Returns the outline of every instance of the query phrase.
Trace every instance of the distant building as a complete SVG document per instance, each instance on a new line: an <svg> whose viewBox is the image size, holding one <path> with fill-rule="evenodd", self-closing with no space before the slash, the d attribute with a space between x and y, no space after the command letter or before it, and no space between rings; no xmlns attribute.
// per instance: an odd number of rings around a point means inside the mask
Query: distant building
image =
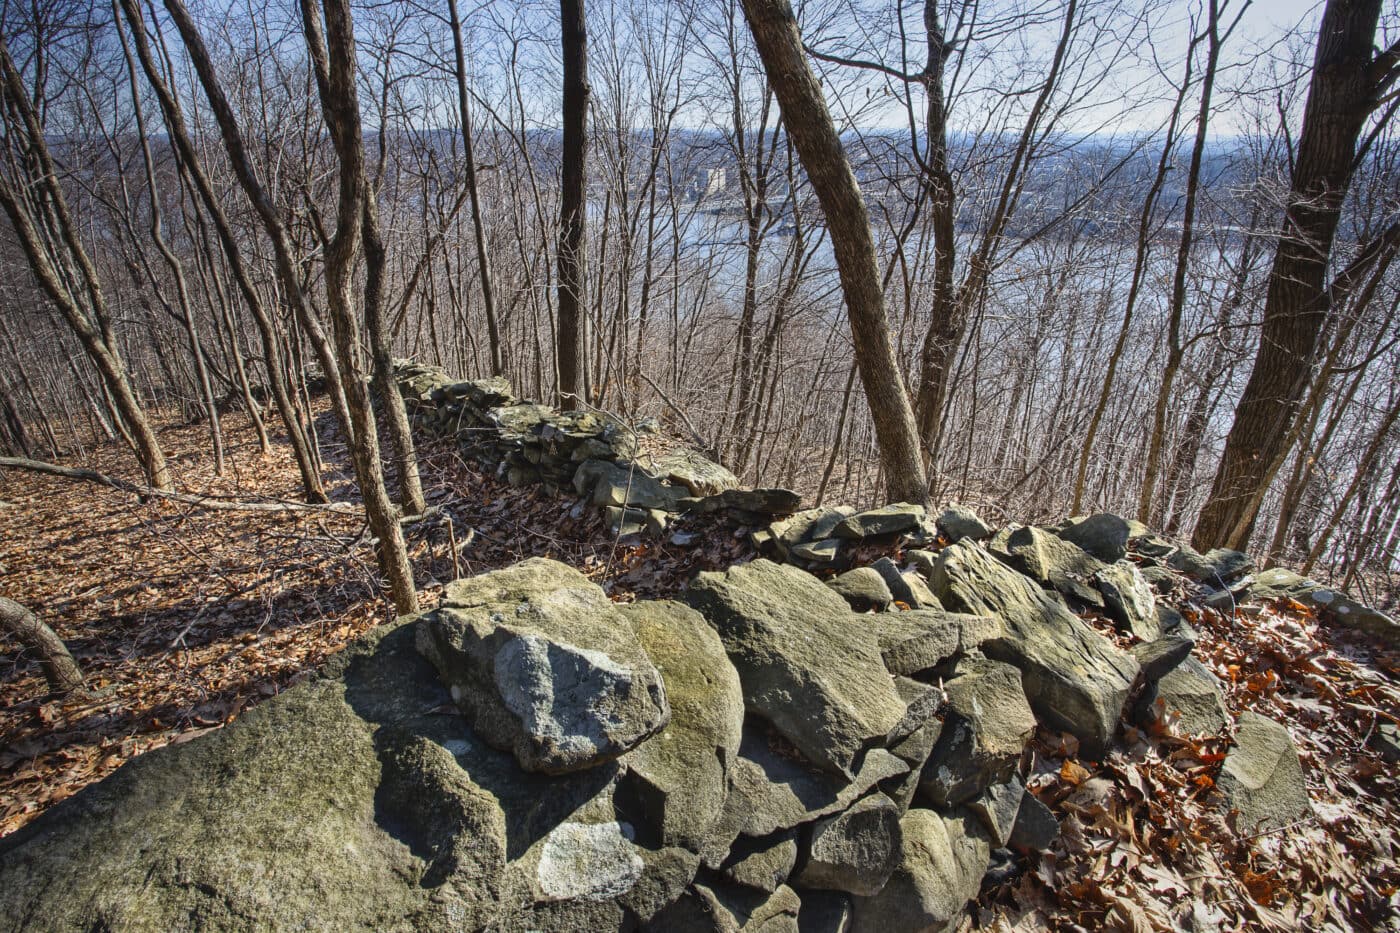
<svg viewBox="0 0 1400 933"><path fill-rule="evenodd" d="M725 168L702 169L700 173L701 188L700 197L703 198L722 193L727 189L727 172Z"/></svg>

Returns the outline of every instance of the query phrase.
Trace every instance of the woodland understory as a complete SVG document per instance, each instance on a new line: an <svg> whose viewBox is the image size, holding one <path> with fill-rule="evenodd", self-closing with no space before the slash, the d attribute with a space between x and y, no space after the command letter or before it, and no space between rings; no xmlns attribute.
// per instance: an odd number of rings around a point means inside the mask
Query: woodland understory
<svg viewBox="0 0 1400 933"><path fill-rule="evenodd" d="M7 534L0 544L0 590L28 593L83 667L89 690L66 698L49 692L35 657L6 644L0 667L0 835L7 834L138 754L220 728L257 703L299 682L312 667L395 612L378 585L364 518L328 512L259 513L202 509L23 471L6 471L0 489ZM972 918L992 929L1169 929L1180 898L1193 897L1198 922L1256 929L1377 929L1397 916L1400 876L1394 859L1396 779L1358 730L1399 701L1400 654L1357 635L1324 627L1300 606L1281 604L1228 617L1205 609L1191 619L1200 632L1197 653L1222 678L1230 711L1258 710L1288 724L1298 741L1317 815L1296 826L1251 838L1236 835L1207 797L1227 747L1227 738L1187 739L1126 729L1124 746L1101 761L1081 760L1072 737L1040 730L1028 785L1061 819L1063 837L1032 872L988 881ZM721 514L683 519L677 530L700 532L694 544L619 542L592 508L573 518L574 497L498 483L464 460L455 445L419 438L426 499L440 510L406 533L423 607L434 605L444 582L542 555L579 567L618 600L673 597L697 570L722 568L753 557L747 530ZM166 421L159 433L191 489L211 498L274 502L295 498L299 476L282 442L264 456L246 420L227 418L226 477L216 477L200 427ZM316 399L328 463L323 477L333 502L355 502L354 488L323 399ZM110 442L87 450L82 464L139 481L122 449ZM857 559L880 557L879 545Z"/></svg>

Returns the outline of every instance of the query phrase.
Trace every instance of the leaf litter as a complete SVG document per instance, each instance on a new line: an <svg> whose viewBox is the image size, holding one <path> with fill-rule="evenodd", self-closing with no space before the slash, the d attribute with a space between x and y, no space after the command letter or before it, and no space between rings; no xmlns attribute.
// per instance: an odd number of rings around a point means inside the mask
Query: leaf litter
<svg viewBox="0 0 1400 933"><path fill-rule="evenodd" d="M1172 716L1151 733L1125 723L1119 744L1099 762L1081 758L1074 738L1040 729L1028 755L1028 789L1060 819L1061 836L1046 853L1021 856L1020 870L988 883L959 928L999 931L1400 930L1400 866L1397 862L1397 771L1367 744L1373 731L1400 713L1400 653L1326 626L1300 605L1284 602L1225 614L1184 603L1180 606L1200 635L1195 654L1220 677L1231 714L1253 709L1288 726L1302 759L1315 815L1280 831L1249 836L1234 832L1215 786L1231 737L1178 735ZM49 695L36 660L0 639L0 837L145 751L197 738L301 680L319 663L394 613L379 595L371 542L361 519L340 514L202 511L12 470L0 477L0 497L10 503L0 544L0 592L31 607L66 641L88 678L89 694L65 699ZM746 531L721 516L684 517L673 528L686 543L618 541L595 511L539 487L513 488L484 474L448 443L424 440L420 449L424 487L437 518L408 526L410 551L425 608L433 606L445 581L542 555L578 566L617 600L673 597L696 570L721 568L753 556ZM262 456L246 421L226 418L230 476L213 477L200 426L164 425L161 435L185 489L244 498L297 498L297 473L284 444ZM355 491L334 427L322 409L319 430L329 464L323 477L333 500L352 501ZM134 480L128 455L111 445L88 452L82 464Z"/></svg>

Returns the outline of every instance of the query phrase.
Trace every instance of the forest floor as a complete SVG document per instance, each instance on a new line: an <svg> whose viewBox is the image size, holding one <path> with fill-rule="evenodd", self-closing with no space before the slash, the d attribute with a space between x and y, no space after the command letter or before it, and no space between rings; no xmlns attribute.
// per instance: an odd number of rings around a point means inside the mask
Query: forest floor
<svg viewBox="0 0 1400 933"><path fill-rule="evenodd" d="M208 511L37 474L8 470L0 478L0 592L32 608L66 641L87 677L91 695L67 700L51 697L34 660L0 639L0 837L139 754L219 728L250 706L287 688L362 632L391 618L392 608L375 594L372 550L361 518L326 512ZM1072 739L1042 732L1036 743L1028 785L1062 820L1062 839L1051 852L985 886L975 923L990 929L1179 929L1182 904L1190 902L1194 929L1399 929L1400 883L1396 771L1366 746L1370 731L1400 710L1400 654L1323 626L1294 604L1225 616L1207 611L1191 617L1202 636L1196 654L1223 678L1232 713L1253 708L1289 725L1302 756L1316 816L1284 831L1245 839L1229 829L1211 798L1228 739L1197 740L1128 729L1123 744L1099 763L1079 760ZM745 532L718 516L683 520L682 529L701 532L693 548L661 543L620 547L593 508L571 517L572 499L498 483L468 464L447 444L425 442L420 452L426 497L456 519L408 526L409 542L425 608L433 606L445 581L540 555L577 566L618 599L673 597L696 570L720 568L753 555ZM165 424L160 433L183 491L248 499L296 499L300 484L284 444L262 456L247 420L236 414L225 419L229 466L224 477L214 477L204 427ZM349 500L354 486L325 412L319 419L331 498ZM137 481L130 454L112 443L88 453L80 465Z"/></svg>

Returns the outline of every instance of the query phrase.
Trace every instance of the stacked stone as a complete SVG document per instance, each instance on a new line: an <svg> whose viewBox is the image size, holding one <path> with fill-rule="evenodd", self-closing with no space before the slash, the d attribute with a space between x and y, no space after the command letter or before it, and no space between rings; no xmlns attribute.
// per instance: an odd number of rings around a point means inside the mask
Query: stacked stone
<svg viewBox="0 0 1400 933"><path fill-rule="evenodd" d="M1211 674L1190 659L1191 631L1178 617L1156 611L1153 589L1123 557L1126 523L1099 516L1050 531L1008 528L984 545L967 538L898 565L859 568L825 583L803 569L762 559L695 578L681 602L613 603L599 587L570 567L540 558L447 585L439 608L375 632L313 678L205 737L145 756L0 843L0 908L9 916L43 916L48 929L175 928L197 915L204 929L307 927L439 930L947 930L959 927L985 876L1057 841L1056 817L1027 787L1027 746L1038 725L1075 736L1086 760L1108 753L1121 720L1191 713L1190 731L1221 733L1229 719ZM1309 812L1301 765L1284 726L1247 713L1217 781L1219 803L1244 835L1284 828ZM1070 610L1097 603L1128 632L1153 633L1125 652ZM895 589L927 604L896 611Z"/></svg>
<svg viewBox="0 0 1400 933"><path fill-rule="evenodd" d="M763 525L800 507L800 497L785 489L740 489L738 480L730 471L695 451L680 447L656 458L639 454L639 435L651 429L646 425L630 426L604 413L560 412L550 407L516 399L509 383L501 377L455 382L442 369L402 359L394 367L407 412L417 427L434 436L455 438L465 451L495 475L518 487L539 482L554 490L574 489L583 499L603 509L613 531L625 535L662 535L677 513L726 511L741 522Z"/></svg>

